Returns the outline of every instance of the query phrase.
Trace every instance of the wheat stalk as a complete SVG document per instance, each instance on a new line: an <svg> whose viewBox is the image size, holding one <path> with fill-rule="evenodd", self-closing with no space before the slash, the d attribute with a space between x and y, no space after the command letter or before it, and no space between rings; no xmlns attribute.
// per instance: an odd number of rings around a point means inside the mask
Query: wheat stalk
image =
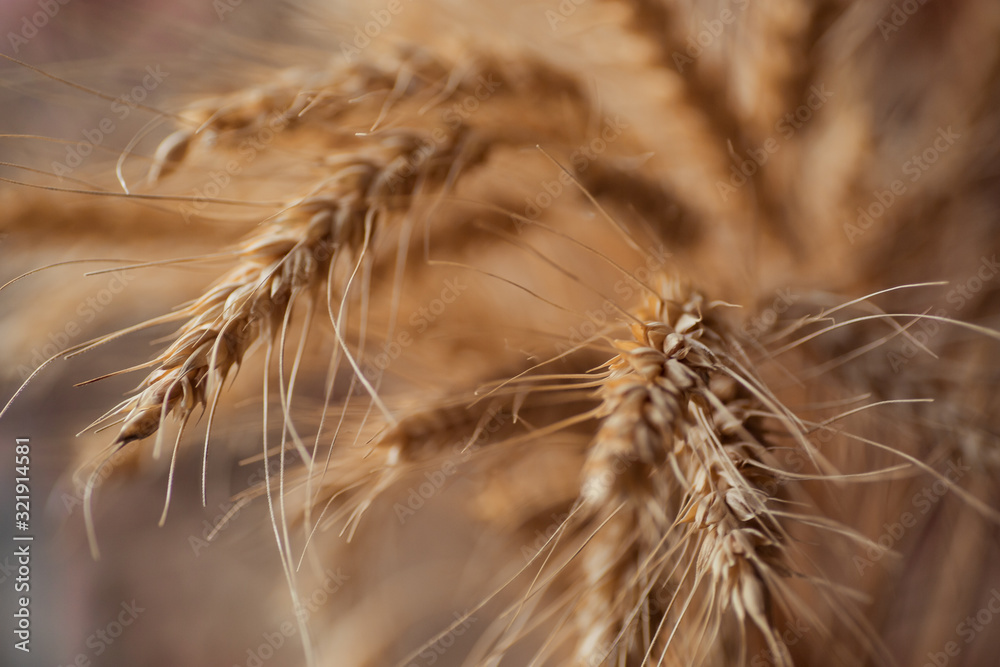
<svg viewBox="0 0 1000 667"><path fill-rule="evenodd" d="M994 194L997 10L974 1L949 12L923 6L896 26L888 3L689 3L619 0L549 7L466 5L400 13L352 63L325 51L229 92L205 97L176 112L146 102L130 112L173 124L173 132L146 158L141 129L105 176L6 163L46 198L17 198L0 231L39 254L84 238L99 258L138 254L138 239L198 238L210 254L126 265L204 267L214 273L189 303L147 321L56 352L27 378L139 330L170 323L174 337L146 363L137 392L98 420L99 429L119 427L83 494L88 535L95 542L90 495L115 455L162 450L171 418L179 422L169 464L164 522L177 469L200 463L205 505L209 439L238 430L221 416L242 397L228 383L263 350L257 389L263 427L252 464L264 463L264 481L240 492L237 512L252 498L264 499L295 610L302 612L306 564L351 563L356 586L315 623L320 640L350 664L419 664L426 654L469 665L544 665L909 664L945 650L961 618L982 608L980 589L995 581L995 373ZM457 304L407 326L455 274L473 285ZM105 103L116 97L27 65L18 84L40 77ZM79 146L71 139L3 135L0 139L60 152ZM199 414L207 413L202 452L183 447ZM972 663L996 646L981 632L960 659ZM345 7L345 33L376 15ZM454 534L454 561L426 546ZM38 266L17 267L26 273L5 296L40 278ZM68 282L57 289L71 309L81 289ZM746 306L742 317L704 294ZM774 300L786 287L799 290L793 304ZM69 206L55 204L58 190L78 193ZM392 368L367 374L381 352ZM313 641L299 624L308 663ZM954 572L981 572L955 586ZM833 92L816 105L812 86ZM918 520L897 536L907 512ZM164 281L172 304L180 286Z"/></svg>

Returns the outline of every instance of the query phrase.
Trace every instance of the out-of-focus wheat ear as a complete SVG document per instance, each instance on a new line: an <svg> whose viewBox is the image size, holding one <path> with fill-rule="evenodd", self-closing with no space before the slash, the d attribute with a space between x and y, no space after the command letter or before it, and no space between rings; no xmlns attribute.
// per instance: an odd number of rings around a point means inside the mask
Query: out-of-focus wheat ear
<svg viewBox="0 0 1000 667"><path fill-rule="evenodd" d="M458 63L418 47L384 53L371 52L354 64L336 61L317 69L296 68L276 73L271 81L224 96L200 100L183 111L184 126L164 139L155 154L146 179L151 183L163 181L196 156L230 156L250 140L268 139L267 151L279 154L287 148L301 158L312 157L318 164L335 167L353 146L359 154L372 139L386 144L394 135L402 142L415 142L422 149L408 167L393 175L392 193L398 196L408 194L398 187L401 180L412 178L417 166L430 160L446 172L462 157L457 150L444 160L439 149L454 146L471 129L486 145L494 142L533 146L539 141L564 142L588 122L590 103L575 78L534 59L503 60L472 47ZM578 102L572 122L566 123L566 101ZM509 123L513 108L521 114L520 124ZM456 113L463 103L476 110ZM524 101L530 99L534 106L525 110Z"/></svg>
<svg viewBox="0 0 1000 667"><path fill-rule="evenodd" d="M366 510L398 482L418 472L470 459L479 449L504 438L497 434L509 421L510 406L502 399L479 402L472 401L468 392L440 398L424 397L420 404L391 424L378 417L352 415L347 429L359 433L372 432L370 445L350 451L343 451L335 458L332 443L326 464L302 473L309 476L309 486L316 486L315 494L310 496L307 509L310 513L318 510L315 522L329 525L342 523L340 534L351 540ZM330 517L326 514L333 499L340 500L341 508Z"/></svg>
<svg viewBox="0 0 1000 667"><path fill-rule="evenodd" d="M345 68L333 67L311 74L291 72L265 91L251 90L203 106L200 125L207 140L201 148L224 156L249 130L262 128L276 112L286 121L274 131L285 136L300 135L315 142L318 167L306 195L293 199L233 251L237 263L195 301L169 317L183 322L175 341L157 357L137 396L111 417L125 417L116 442L124 444L156 434L166 416L186 417L197 407L210 409L209 429L223 382L255 345L285 340L281 333L296 300L326 294L328 310L341 353L391 424L394 419L364 376L346 341L344 318L349 292L368 276L386 229L453 182L460 172L497 145L533 146L539 137L563 138L587 124L587 108L574 109L574 124L542 108L517 128L497 121L522 104L524 96L543 92L563 107L567 96L581 96L573 79L540 65L522 64L510 71L496 64L499 79L475 78L480 69L457 71L427 55L380 67L363 63ZM153 169L162 177L171 169L179 169L195 149L200 135L183 130L164 141ZM456 98L478 100L485 80L496 90L475 118L476 123L454 123L445 114L432 118L422 112ZM356 129L386 123L389 108L393 127L363 132ZM310 458L298 438L293 438L305 462ZM492 67L496 62L484 57L479 65Z"/></svg>

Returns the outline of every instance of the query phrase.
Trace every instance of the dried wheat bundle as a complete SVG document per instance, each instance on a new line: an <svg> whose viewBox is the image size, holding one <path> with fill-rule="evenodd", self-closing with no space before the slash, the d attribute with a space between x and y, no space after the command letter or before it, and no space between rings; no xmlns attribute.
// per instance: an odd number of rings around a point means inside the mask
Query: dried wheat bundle
<svg viewBox="0 0 1000 667"><path fill-rule="evenodd" d="M140 567L121 550L183 526L220 496L228 502L202 536L177 542L220 558L206 581L242 559L244 544L266 543L278 561L253 570L262 609L288 609L287 642L273 664L420 665L986 665L1000 644L983 616L999 583L1000 457L995 399L1000 369L997 161L1000 156L1000 13L991 3L731 2L452 3L312 4L301 16L328 26L308 48L265 42L274 67L247 66L237 82L179 104L168 97L129 107L148 121L120 150L92 146L107 159L71 173L12 162L0 231L16 250L0 298L15 301L15 320L58 329L60 342L12 382L2 419L13 420L42 388L78 384L101 405L98 420L68 410L64 430L85 433L80 501L97 568ZM214 641L211 662L262 663L257 628L229 618L233 641ZM44 68L15 62L11 81L38 82L106 103L117 98ZM113 305L86 301L86 286L56 281L85 262L87 279L129 282ZM128 507L157 506L141 533L127 538L108 512ZM44 319L31 302L60 285L49 311L76 309L88 327ZM178 646L162 660L200 664L209 654ZM124 401L100 389L138 372ZM61 151L65 143L31 135L2 138ZM84 365L88 380L59 375L64 360ZM160 334L152 354L128 341Z"/></svg>

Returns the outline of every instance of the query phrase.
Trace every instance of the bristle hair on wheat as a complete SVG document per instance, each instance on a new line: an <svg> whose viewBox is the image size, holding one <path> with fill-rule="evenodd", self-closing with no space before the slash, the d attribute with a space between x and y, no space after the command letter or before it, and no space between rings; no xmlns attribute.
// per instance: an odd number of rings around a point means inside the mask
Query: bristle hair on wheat
<svg viewBox="0 0 1000 667"><path fill-rule="evenodd" d="M476 140L474 130L443 113L429 126L379 128L392 122L393 109L405 105L427 109L469 97L485 84L471 75L497 64L484 56L471 70L449 72L442 63L418 53L406 60L389 60L386 69L365 65L336 69L336 75L291 72L278 84L197 105L184 115L197 130L182 129L166 138L157 151L148 179L151 184L166 180L185 162L234 144L263 127L285 138L309 130L309 119L323 127L359 116L371 124L366 132L331 130L337 149L323 157L315 185L262 222L230 255L236 264L199 297L181 309L141 326L181 321L173 343L154 360L136 368L155 367L138 388L137 395L116 407L97 423L116 419L122 423L113 450L157 434L154 456L160 455L163 421L171 415L181 422L171 457L170 480L185 424L198 407L208 412L202 467L202 499L205 503L208 448L215 411L224 383L257 345L267 346L267 361L276 342L282 350L295 305L300 302L311 318L313 304L325 297L327 313L337 339L336 356L345 356L356 378L391 424L395 420L347 346L345 312L352 288L365 292L371 287L358 275L369 276L376 255L393 255L375 248L391 221L410 226L410 201L418 192L426 196L456 176L455 164L476 159L490 144L525 142L522 131L492 132ZM539 67L515 85L534 87L554 82L553 95L575 94L571 83L559 82L557 74ZM501 102L514 80L490 71L488 91L499 89ZM292 440L303 462L313 458L293 431ZM387 95L381 103L371 94L379 88ZM165 519L170 500L169 484L161 522ZM397 255L403 257L408 248L400 246ZM289 384L294 384L297 357Z"/></svg>
<svg viewBox="0 0 1000 667"><path fill-rule="evenodd" d="M631 327L633 339L614 341L619 354L608 363L599 392L601 425L587 453L577 520L609 532L613 550L595 545L583 551L580 566L589 591L578 604L579 641L575 654L581 665L609 646L620 661L633 654L657 665L669 655L675 660L697 665L708 656L727 614L739 626L749 623L762 634L782 665L789 660L772 628L765 600L780 592L779 573L785 572L783 534L768 511L766 494L759 488L764 476L747 477L747 458L757 458L767 445L750 429L748 411L765 407L748 389L755 380L741 377L724 346L725 340L712 318L712 304L674 284L664 282L663 296L652 296ZM706 622L702 615L714 607L718 612L716 624ZM688 631L676 638L682 622Z"/></svg>
<svg viewBox="0 0 1000 667"><path fill-rule="evenodd" d="M148 365L157 367L140 385L138 394L106 417L123 416L123 423L114 444L117 448L157 433L164 419L172 414L185 424L196 407L209 407L205 460L213 415L224 382L251 349L260 344L270 346L286 329L295 303L300 300L309 308L321 296L326 295L334 327L344 311L328 297L346 298L346 284L333 285L335 278L351 274L350 266L362 259L377 227L395 206L390 198L406 194L420 178L421 172L437 166L422 150L424 144L417 138L396 132L379 139L374 149L353 158L350 153L333 162L328 176L307 196L291 202L232 252L237 264L200 297L184 308L155 322L182 321L176 340ZM176 151L177 137L170 137L160 156L174 162L190 149ZM224 130L227 116L215 112L203 125ZM157 163L153 178L163 178L169 174ZM302 112L299 107L281 109L284 114ZM435 147L438 152L451 150L451 143ZM403 167L409 170L403 177L398 173ZM285 104L300 104L295 97ZM247 121L227 126L243 127ZM358 379L372 390L363 376Z"/></svg>
<svg viewBox="0 0 1000 667"><path fill-rule="evenodd" d="M995 387L997 383L996 182L1000 12L986 0L905 12L884 2L680 3L628 0L549 6L428 3L427 7L303 5L294 25L303 43L254 40L235 50L233 77L213 58L214 87L177 108L171 95L130 108L141 130L101 145L89 167L67 176L42 154L75 145L69 138L1 135L0 142L39 148L38 164L2 164L24 177L0 226L17 277L0 288L0 299L35 288L55 310L69 312L86 287L60 278L91 256L97 268L129 266L154 298L122 296L93 326L105 335L58 352L27 377L66 380L62 357L87 365L89 378L141 372L136 389L81 434L88 447L104 445L85 485L83 527L96 557L95 511L150 505L164 530L137 534L133 524L101 518L100 533L112 537L94 581L142 581L143 545L161 545L200 511L177 501L175 482L200 469L201 505L220 494L237 503L208 534L225 572L173 555L209 598L262 534L278 551L274 570L254 570L246 611L226 621L249 625L254 600L271 621L290 605L305 664L510 666L909 665L946 655L958 664L990 664L1000 641L986 630L951 655L959 622L984 608L983 594L999 581ZM59 65L39 67L5 57L17 70L7 81L49 103L30 81L107 104L117 96L77 82ZM210 646L156 636L174 663L223 662L245 651L213 631ZM320 610L308 604L310 585L323 569L344 564L352 580ZM113 358L129 336L164 326L174 330L135 365ZM30 298L18 303L3 336L17 338L21 322L58 329ZM124 634L114 651L162 632L171 624ZM125 482L126 469L150 472L93 495L110 473ZM129 466L163 454L170 439L169 465ZM366 35L364 49L342 48Z"/></svg>
<svg viewBox="0 0 1000 667"><path fill-rule="evenodd" d="M635 313L628 339L613 340L614 356L592 375L557 377L552 394L566 393L566 409L574 405L567 379L584 386L596 384L596 404L576 416L571 412L534 434L488 438L485 446L500 450L554 434L582 416L599 421L594 438L586 442L580 484L571 508L548 540L529 555L526 568L539 570L525 595L553 589L560 576L573 581L578 594L556 608L567 606L575 621L554 632L545 651L564 650L575 665L637 660L637 664L711 664L720 659L716 639L724 632L759 633L777 664L792 664L775 624L775 604L786 612L812 616L784 581L799 565L773 505L789 495L781 489L795 483L781 477L762 423L769 419L789 427L792 445L822 468L821 458L787 410L774 402L764 384L744 370L746 360L730 328L713 313L719 307L677 281L662 277L659 287ZM509 608L512 617L491 655L500 656L521 637L514 621L524 601ZM498 395L546 390L549 381L526 374ZM388 435L387 471L406 461L395 437ZM429 423L442 434L460 428L461 420L441 420L444 414ZM384 481L372 488L382 494L392 483ZM744 653L727 656L743 664L748 656ZM477 423L472 438L482 430L484 415Z"/></svg>

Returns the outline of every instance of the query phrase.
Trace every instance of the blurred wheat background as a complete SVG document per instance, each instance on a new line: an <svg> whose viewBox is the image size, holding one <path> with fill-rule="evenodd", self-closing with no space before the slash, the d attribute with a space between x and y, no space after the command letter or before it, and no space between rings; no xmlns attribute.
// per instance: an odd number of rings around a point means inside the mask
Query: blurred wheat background
<svg viewBox="0 0 1000 667"><path fill-rule="evenodd" d="M13 535L14 438L32 439L32 654L13 649L14 547L0 549L4 665L679 665L993 665L1000 646L1000 405L1000 247L1000 7L991 1L581 0L510 2L428 0L140 2L34 0L4 4L0 160L0 341L3 536Z"/></svg>

